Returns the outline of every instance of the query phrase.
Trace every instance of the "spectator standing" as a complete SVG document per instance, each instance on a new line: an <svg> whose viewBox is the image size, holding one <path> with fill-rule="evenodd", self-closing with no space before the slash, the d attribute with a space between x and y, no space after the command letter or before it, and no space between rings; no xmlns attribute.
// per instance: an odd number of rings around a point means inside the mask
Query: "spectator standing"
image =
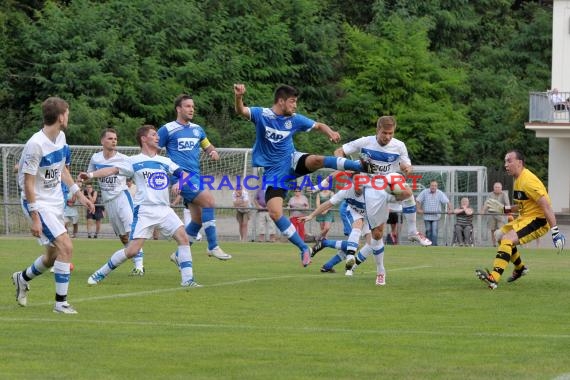
<svg viewBox="0 0 570 380"><path fill-rule="evenodd" d="M447 206L447 213L452 213L453 207L446 194L442 191L438 189L438 181L432 180L428 189L424 189L418 196L417 201L417 212L424 215L424 221L427 238L431 241L434 246L437 246L438 230L438 225L442 212L441 206Z"/></svg>
<svg viewBox="0 0 570 380"><path fill-rule="evenodd" d="M559 92L557 88L553 88L549 93L550 100L552 101L554 109L557 111L563 111L568 109L568 105L566 100L564 98Z"/></svg>
<svg viewBox="0 0 570 380"><path fill-rule="evenodd" d="M288 207L293 210L290 213L290 223L294 226L302 241L305 241L305 230L304 223L298 220L298 218L306 214L301 210L310 208L309 201L300 188L294 189L294 196L289 199L288 203Z"/></svg>
<svg viewBox="0 0 570 380"><path fill-rule="evenodd" d="M456 216L456 223L454 227L455 231L455 235L457 239L457 244L460 246L473 246L473 215L474 211L469 205L469 200L467 197L463 197L460 202L460 207L454 209L454 213Z"/></svg>
<svg viewBox="0 0 570 380"><path fill-rule="evenodd" d="M62 182L62 189L64 192L66 203L65 201L64 216L64 220L66 228L69 232L69 226L71 223L72 233L68 235L72 238L76 238L78 233L79 212L76 207L77 198L77 194L70 194L68 189L66 185ZM81 189L81 181L77 181L76 183Z"/></svg>
<svg viewBox="0 0 570 380"><path fill-rule="evenodd" d="M240 241L246 242L248 238L248 227L250 211L251 204L249 199L248 192L238 187L232 194L232 199L233 205L236 209L236 218L239 227Z"/></svg>
<svg viewBox="0 0 570 380"><path fill-rule="evenodd" d="M496 213L488 207L488 203L485 202L481 212L484 214L489 214L488 221L488 227L491 231L491 238L494 248L497 244L495 234L497 230L501 229L503 225L505 225L507 217L501 213ZM503 191L502 185L499 181L493 184L493 191L489 195L487 199L493 199L500 203L504 206L510 206L509 197Z"/></svg>

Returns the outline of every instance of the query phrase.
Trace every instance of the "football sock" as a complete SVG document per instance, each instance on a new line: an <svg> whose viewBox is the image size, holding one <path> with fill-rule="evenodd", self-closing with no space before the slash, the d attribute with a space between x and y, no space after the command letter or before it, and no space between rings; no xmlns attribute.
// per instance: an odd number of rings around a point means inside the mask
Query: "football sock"
<svg viewBox="0 0 570 380"><path fill-rule="evenodd" d="M103 276L107 276L111 271L115 269L127 260L127 257L124 249L120 249L113 254L106 264L103 265L97 272L103 275Z"/></svg>
<svg viewBox="0 0 570 380"><path fill-rule="evenodd" d="M215 216L214 212L214 208L202 208L202 221L204 226L204 230L208 243L208 249L211 250L218 246L216 224ZM193 236L195 238L199 232L199 228Z"/></svg>
<svg viewBox="0 0 570 380"><path fill-rule="evenodd" d="M384 256L384 244L383 239L378 240L372 239L370 245L373 253L377 268L377 274L385 273L385 270L383 262Z"/></svg>
<svg viewBox="0 0 570 380"><path fill-rule="evenodd" d="M56 295L55 298L56 304L60 305L66 302L67 298L70 276L70 263L67 263L56 260L53 267L54 268L55 290Z"/></svg>
<svg viewBox="0 0 570 380"><path fill-rule="evenodd" d="M358 245L362 231L361 229L357 228L353 228L347 240L347 250L353 251L354 253L358 249Z"/></svg>
<svg viewBox="0 0 570 380"><path fill-rule="evenodd" d="M493 262L493 269L491 274L496 282L500 282L499 281L504 271L508 265L510 261L514 246L512 241L502 238L497 254Z"/></svg>
<svg viewBox="0 0 570 380"><path fill-rule="evenodd" d="M24 280L29 281L34 278L40 275L47 270L47 267L44 265L43 260L44 256L43 255L36 258L36 259L32 265L27 268L22 272L22 276Z"/></svg>
<svg viewBox="0 0 570 380"><path fill-rule="evenodd" d="M180 245L177 249L177 255L181 276L182 282L187 282L185 281L193 280L193 268L191 250L189 245Z"/></svg>
<svg viewBox="0 0 570 380"><path fill-rule="evenodd" d="M406 221L408 229L408 235L416 235L418 231L417 232L416 219L416 205L414 195L406 199L401 202L402 206L402 210L404 218Z"/></svg>
<svg viewBox="0 0 570 380"><path fill-rule="evenodd" d="M510 261L515 265L515 269L519 270L523 268L524 266L524 264L516 246L515 245L512 249L512 253Z"/></svg>
<svg viewBox="0 0 570 380"><path fill-rule="evenodd" d="M359 172L363 172L362 164L358 161L349 160L343 157L325 156L323 162L323 167L328 168L342 170L349 170Z"/></svg>
<svg viewBox="0 0 570 380"><path fill-rule="evenodd" d="M144 266L143 263L144 253L142 248L132 259L136 269L140 269L142 270Z"/></svg>
<svg viewBox="0 0 570 380"><path fill-rule="evenodd" d="M332 268L343 260L347 256L343 253L345 252L338 251L337 254L336 254L329 259L322 267L328 270L332 269Z"/></svg>
<svg viewBox="0 0 570 380"><path fill-rule="evenodd" d="M202 224L191 221L191 222L186 225L185 228L186 233L190 236L191 239L196 239L198 233L202 227Z"/></svg>
<svg viewBox="0 0 570 380"><path fill-rule="evenodd" d="M308 247L302 240L300 236L297 232L295 228L291 223L289 219L282 215L275 223L276 225L283 235L287 237L289 241L298 247L302 252L308 249Z"/></svg>
<svg viewBox="0 0 570 380"><path fill-rule="evenodd" d="M359 264L363 263L367 258L369 255L373 253L372 247L368 244L365 244L356 255L356 263Z"/></svg>

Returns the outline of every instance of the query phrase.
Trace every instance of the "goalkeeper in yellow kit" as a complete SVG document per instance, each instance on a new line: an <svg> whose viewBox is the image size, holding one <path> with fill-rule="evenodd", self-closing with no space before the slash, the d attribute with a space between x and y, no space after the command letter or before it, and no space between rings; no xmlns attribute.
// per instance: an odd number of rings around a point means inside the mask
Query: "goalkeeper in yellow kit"
<svg viewBox="0 0 570 380"><path fill-rule="evenodd" d="M542 236L551 230L553 242L559 253L564 249L565 237L559 230L549 196L544 185L536 175L524 167L524 156L519 150L511 150L506 154L504 166L507 172L515 178L513 196L514 206L506 206L493 199L487 200L486 205L490 211L507 213L518 212L519 216L495 232L496 239L499 244L497 254L494 260L492 271L478 269L475 271L478 278L486 283L491 290L496 288L504 271L510 262L514 263L515 269L507 281L511 283L527 273L528 269L525 265L517 248L518 244L525 244Z"/></svg>

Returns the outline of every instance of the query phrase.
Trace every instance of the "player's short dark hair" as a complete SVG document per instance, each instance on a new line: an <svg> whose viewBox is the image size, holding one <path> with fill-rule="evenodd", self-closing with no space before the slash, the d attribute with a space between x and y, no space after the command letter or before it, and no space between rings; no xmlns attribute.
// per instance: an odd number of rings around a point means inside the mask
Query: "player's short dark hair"
<svg viewBox="0 0 570 380"><path fill-rule="evenodd" d="M377 121L377 129L384 128L396 128L397 124L394 116L386 115L385 116L381 116Z"/></svg>
<svg viewBox="0 0 570 380"><path fill-rule="evenodd" d="M155 126L151 125L144 125L137 129L136 136L136 140L140 147L142 148L142 137L147 135L148 134L150 130L156 130Z"/></svg>
<svg viewBox="0 0 570 380"><path fill-rule="evenodd" d="M174 107L176 111L176 108L181 106L182 102L189 99L193 99L191 95L185 94L181 94L177 96L174 102Z"/></svg>
<svg viewBox="0 0 570 380"><path fill-rule="evenodd" d="M56 123L59 116L65 113L69 108L68 103L64 100L58 97L48 97L42 104L42 109L43 121L44 125L52 125Z"/></svg>
<svg viewBox="0 0 570 380"><path fill-rule="evenodd" d="M112 133L118 136L118 134L116 130L113 128L110 127L103 129L100 135L100 139L104 138L105 137L107 133Z"/></svg>
<svg viewBox="0 0 570 380"><path fill-rule="evenodd" d="M293 97L297 97L299 96L299 92L295 87L287 85L281 85L275 90L274 97L274 103L276 103L281 99L285 100Z"/></svg>
<svg viewBox="0 0 570 380"><path fill-rule="evenodd" d="M517 149L513 149L509 151L508 150L507 154L512 153L514 154L517 160L521 160L524 166L525 162L525 157L523 153L519 150Z"/></svg>

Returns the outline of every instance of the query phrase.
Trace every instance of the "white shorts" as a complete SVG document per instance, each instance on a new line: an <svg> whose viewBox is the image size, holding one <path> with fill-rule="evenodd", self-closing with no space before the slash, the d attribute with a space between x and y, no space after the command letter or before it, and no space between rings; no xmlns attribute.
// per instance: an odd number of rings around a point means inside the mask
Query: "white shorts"
<svg viewBox="0 0 570 380"><path fill-rule="evenodd" d="M370 232L370 230L367 219L366 215L361 213L361 212L354 208L349 204L346 209L346 212L347 218L350 222L351 226L353 225L355 221L363 219L364 220L362 230L361 236L363 236Z"/></svg>
<svg viewBox="0 0 570 380"><path fill-rule="evenodd" d="M371 187L365 187L364 190L365 205L366 209L366 214L370 228L373 229L387 222L389 212L388 201L393 198L388 193L383 190L378 190Z"/></svg>
<svg viewBox="0 0 570 380"><path fill-rule="evenodd" d="M42 224L42 233L38 239L39 245L53 245L52 242L56 240L57 237L67 232L65 225L63 213L63 208L51 208L38 205L38 211ZM27 201L21 200L21 204L23 212L30 225L32 224L32 220L27 208Z"/></svg>
<svg viewBox="0 0 570 380"><path fill-rule="evenodd" d="M109 201L105 202L105 209L107 212L109 220L116 235L119 236L125 235L130 232L133 221L133 208L132 199L128 191L124 190L115 198Z"/></svg>
<svg viewBox="0 0 570 380"><path fill-rule="evenodd" d="M169 237L174 235L178 228L183 227L183 223L171 207L167 206L159 206L155 205L151 206L140 205L135 207L133 218L133 223L131 231L131 239L143 238L144 239L151 239L153 235L153 231L157 226L162 235Z"/></svg>

